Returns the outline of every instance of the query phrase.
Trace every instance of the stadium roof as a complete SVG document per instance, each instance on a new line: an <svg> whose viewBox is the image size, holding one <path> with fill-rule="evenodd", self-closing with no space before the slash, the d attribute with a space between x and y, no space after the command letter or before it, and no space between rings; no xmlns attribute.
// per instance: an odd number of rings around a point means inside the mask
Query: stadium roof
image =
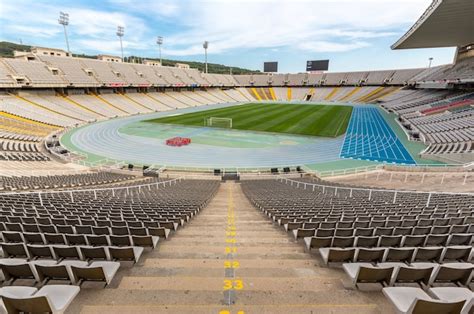
<svg viewBox="0 0 474 314"><path fill-rule="evenodd" d="M396 43L392 45L392 49L426 48L445 47L460 47L474 43L474 0L433 0L433 2L419 19L410 29L406 34L399 39Z"/></svg>

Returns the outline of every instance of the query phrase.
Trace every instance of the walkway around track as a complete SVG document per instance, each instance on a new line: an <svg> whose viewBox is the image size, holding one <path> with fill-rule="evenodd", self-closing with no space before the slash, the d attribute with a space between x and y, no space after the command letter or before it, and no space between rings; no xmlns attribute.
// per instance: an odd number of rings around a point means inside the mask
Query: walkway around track
<svg viewBox="0 0 474 314"><path fill-rule="evenodd" d="M168 240L162 242L157 249L144 255L139 263L133 267L123 266L110 286L104 289L84 286L79 295L69 308L68 313L214 313L224 314L275 313L393 313L381 292L364 292L345 289L341 281L345 277L341 269L332 269L320 266L319 258L304 252L302 245L296 243L278 226L273 225L269 219L251 205L242 192L239 183L222 183L216 196L200 214Z"/></svg>

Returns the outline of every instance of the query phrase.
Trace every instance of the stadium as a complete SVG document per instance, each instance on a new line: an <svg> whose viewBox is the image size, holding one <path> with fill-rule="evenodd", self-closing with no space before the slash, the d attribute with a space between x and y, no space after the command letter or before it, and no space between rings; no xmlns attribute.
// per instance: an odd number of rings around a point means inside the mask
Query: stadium
<svg viewBox="0 0 474 314"><path fill-rule="evenodd" d="M474 3L470 0L435 0L391 47L394 53L413 53L414 49L456 47L453 63L426 67L359 71L328 71L329 60L308 60L306 72L280 73L276 62L265 63L264 71L218 72L206 60L213 41L202 44L206 58L199 68L182 61L168 66L161 59L162 36L158 40L160 59L123 57L124 27L118 26L116 34L120 40L121 56L100 54L92 57L70 53L68 40L69 14L60 12L59 23L66 37L67 50L36 46L12 45L11 55L0 58L0 313L215 313L224 314L281 313L474 313Z"/></svg>

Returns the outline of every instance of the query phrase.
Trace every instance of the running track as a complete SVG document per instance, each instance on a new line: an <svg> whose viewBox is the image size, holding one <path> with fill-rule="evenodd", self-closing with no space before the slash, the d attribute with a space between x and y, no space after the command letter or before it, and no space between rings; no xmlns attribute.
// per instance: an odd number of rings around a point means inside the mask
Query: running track
<svg viewBox="0 0 474 314"><path fill-rule="evenodd" d="M347 158L368 160L391 163L414 164L416 163L393 131L387 123L377 108L373 107L354 107L341 152L341 158Z"/></svg>

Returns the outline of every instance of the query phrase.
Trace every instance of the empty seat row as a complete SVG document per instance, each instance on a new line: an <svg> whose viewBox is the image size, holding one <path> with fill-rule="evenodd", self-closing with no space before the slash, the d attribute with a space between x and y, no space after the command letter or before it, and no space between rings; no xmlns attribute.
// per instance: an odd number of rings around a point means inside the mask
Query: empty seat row
<svg viewBox="0 0 474 314"><path fill-rule="evenodd" d="M305 248L309 251L314 248L333 247L343 248L348 247L414 247L437 246L470 245L473 243L473 233L467 233L465 234L441 234L396 236L372 236L368 237L362 236L357 237L353 236L343 237L345 236L311 237L305 237L304 242Z"/></svg>
<svg viewBox="0 0 474 314"><path fill-rule="evenodd" d="M110 227L101 226L101 227L78 225L74 226L68 225L50 225L28 224L5 223L5 230L2 231L3 238L13 235L16 233L60 233L74 235L74 234L87 235L150 235L168 237L170 231L169 226L173 230L177 230L177 223L166 221L155 222L153 227L128 227L124 226ZM2 230L2 225L0 222L0 230ZM169 227L164 229L163 225Z"/></svg>
<svg viewBox="0 0 474 314"><path fill-rule="evenodd" d="M0 288L0 297L1 301L0 308L0 312L5 313L32 313L36 312L41 313L64 313L68 307L72 302L79 292L80 288L76 286L60 285L52 285L42 287L39 289L33 287L13 286Z"/></svg>
<svg viewBox="0 0 474 314"><path fill-rule="evenodd" d="M441 287L431 288L427 291L414 287L387 287L382 289L383 293L393 306L397 313L403 314L420 313L454 313L467 314L472 312L474 301L473 292L466 288L454 287Z"/></svg>
<svg viewBox="0 0 474 314"><path fill-rule="evenodd" d="M468 224L464 225L438 226L397 227L359 228L354 229L352 228L324 229L320 228L316 229L312 229L300 228L291 230L295 238L296 239L308 236L380 236L417 235L440 234L447 234L474 233L474 224Z"/></svg>
<svg viewBox="0 0 474 314"><path fill-rule="evenodd" d="M383 286L405 285L418 284L425 287L441 284L446 285L450 284L456 286L467 286L472 283L474 271L474 264L470 263L448 263L444 264L428 263L412 263L409 265L402 263L382 263L375 265L368 263L347 263L343 264L344 271L349 277L352 285L357 288L359 284L372 284L377 283Z"/></svg>
<svg viewBox="0 0 474 314"><path fill-rule="evenodd" d="M103 281L107 286L111 281L120 267L120 262L100 261L94 261L90 262L82 261L74 261L70 260L58 262L53 260L44 260L28 261L25 259L13 258L11 259L0 259L0 267L3 278L4 284L10 285L14 284L16 280L33 280L34 284L45 285L51 280L59 281L66 281L71 284L80 285L85 281Z"/></svg>
<svg viewBox="0 0 474 314"><path fill-rule="evenodd" d="M420 262L433 262L442 263L456 261L471 263L473 259L474 252L472 246L456 246L454 247L444 247L404 248L321 248L318 251L325 265L329 265L336 263L361 262L379 263L386 262L401 262L405 263Z"/></svg>

